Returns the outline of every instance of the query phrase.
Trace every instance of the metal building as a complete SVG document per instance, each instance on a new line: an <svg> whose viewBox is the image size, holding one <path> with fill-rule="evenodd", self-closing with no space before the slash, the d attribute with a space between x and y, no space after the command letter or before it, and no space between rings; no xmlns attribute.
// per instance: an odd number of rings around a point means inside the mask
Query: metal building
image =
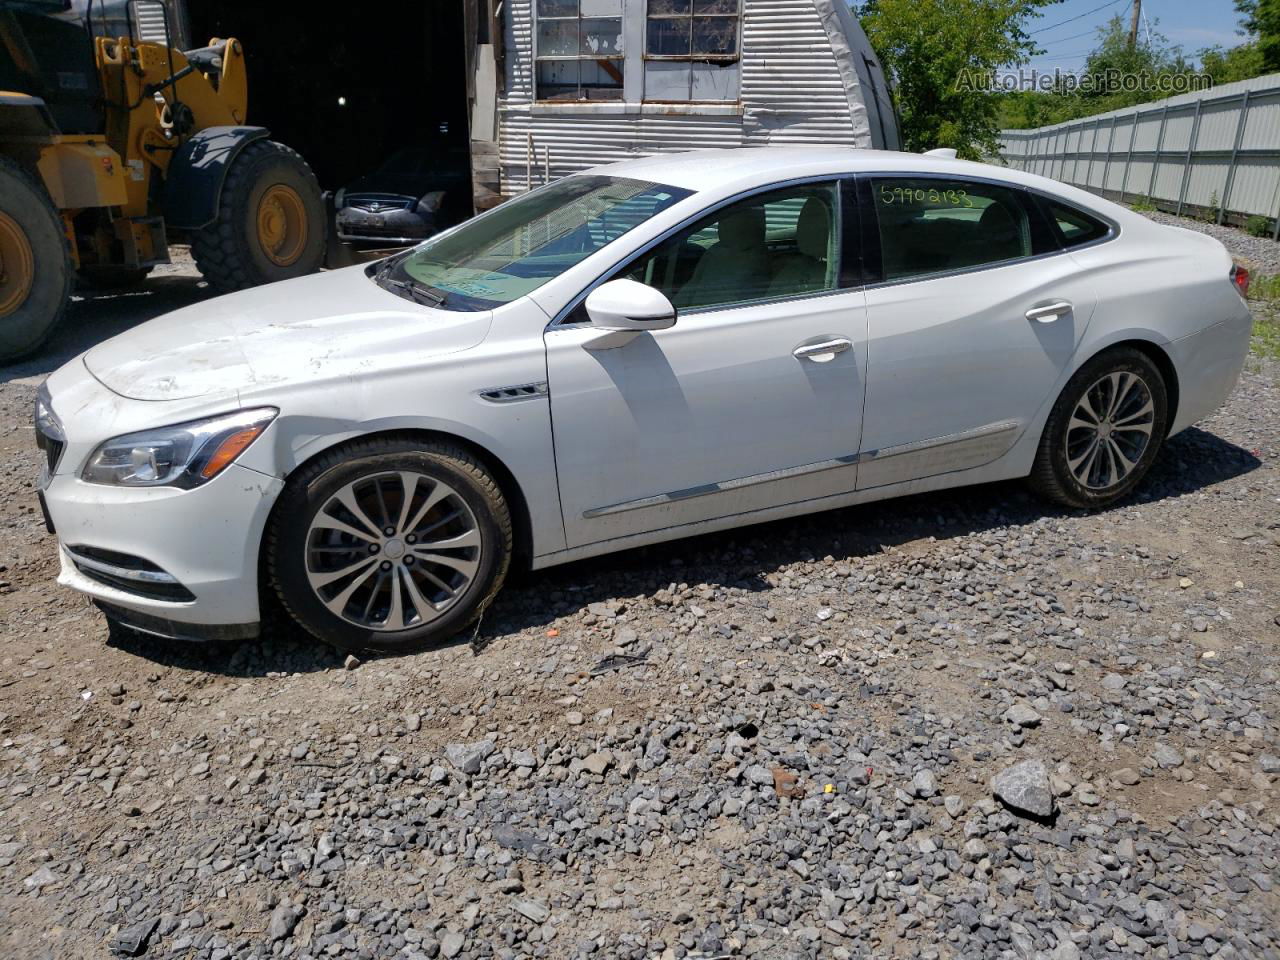
<svg viewBox="0 0 1280 960"><path fill-rule="evenodd" d="M470 65L472 87L470 129L477 208L542 182L593 165L651 153L711 147L816 144L898 149L898 129L883 72L860 25L842 0L469 0L476 4L477 42Z"/></svg>

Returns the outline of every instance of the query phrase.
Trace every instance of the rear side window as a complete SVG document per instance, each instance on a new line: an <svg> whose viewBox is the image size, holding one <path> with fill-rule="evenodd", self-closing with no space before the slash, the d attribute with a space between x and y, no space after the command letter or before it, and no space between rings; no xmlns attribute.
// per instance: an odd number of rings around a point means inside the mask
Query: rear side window
<svg viewBox="0 0 1280 960"><path fill-rule="evenodd" d="M1042 202L1047 211L1049 217L1059 234L1063 247L1073 247L1092 242L1106 236L1110 229L1107 224L1077 208L1042 197Z"/></svg>
<svg viewBox="0 0 1280 960"><path fill-rule="evenodd" d="M1033 227L1025 205L1017 191L988 183L930 178L877 178L872 181L872 202L878 223L884 280L892 281L1002 263L1033 255Z"/></svg>

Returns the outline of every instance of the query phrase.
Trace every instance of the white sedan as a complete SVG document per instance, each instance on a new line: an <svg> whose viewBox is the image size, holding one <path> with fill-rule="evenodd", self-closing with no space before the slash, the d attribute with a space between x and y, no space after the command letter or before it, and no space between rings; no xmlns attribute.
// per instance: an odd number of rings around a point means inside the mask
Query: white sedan
<svg viewBox="0 0 1280 960"><path fill-rule="evenodd" d="M310 633L341 648L406 649L459 630L491 603L513 562L539 568L663 540L929 490L1026 476L1048 499L1079 508L1099 508L1125 497L1146 474L1166 438L1213 412L1232 391L1245 357L1252 323L1242 295L1247 279L1215 239L1157 224L1100 198L1040 177L941 157L839 149L775 148L668 155L597 168L538 188L392 259L224 296L162 317L97 346L49 376L37 402L36 429L48 461L39 485L48 521L60 539L61 582L92 596L114 621L174 639L254 636L265 605L277 602Z"/></svg>

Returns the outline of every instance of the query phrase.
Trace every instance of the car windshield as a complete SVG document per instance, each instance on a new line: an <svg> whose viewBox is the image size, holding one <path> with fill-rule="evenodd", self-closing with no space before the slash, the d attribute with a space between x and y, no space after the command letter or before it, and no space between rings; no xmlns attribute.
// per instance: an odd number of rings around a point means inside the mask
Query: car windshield
<svg viewBox="0 0 1280 960"><path fill-rule="evenodd" d="M624 178L595 175L573 175L511 200L483 216L427 242L391 262L376 274L380 283L397 293L449 310L485 310L523 297L692 192L671 186Z"/></svg>

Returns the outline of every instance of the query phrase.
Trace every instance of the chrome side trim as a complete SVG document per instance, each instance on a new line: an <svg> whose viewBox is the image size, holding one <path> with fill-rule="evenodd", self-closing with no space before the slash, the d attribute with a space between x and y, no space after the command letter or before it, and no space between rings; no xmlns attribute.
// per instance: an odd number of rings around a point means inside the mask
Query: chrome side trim
<svg viewBox="0 0 1280 960"><path fill-rule="evenodd" d="M111 564L98 560L87 558L70 547L65 547L76 566L100 572L121 579L145 583L157 583L177 585L179 581L171 575L163 571L156 571L132 569Z"/></svg>
<svg viewBox="0 0 1280 960"><path fill-rule="evenodd" d="M482 399L491 403L500 404L516 402L549 396L549 387L547 381L541 381L523 384L490 388L477 391L478 396Z"/></svg>
<svg viewBox="0 0 1280 960"><path fill-rule="evenodd" d="M751 486L856 465L862 458L858 453L828 460L690 488L605 506L584 511L583 517L589 519L720 493Z"/></svg>
<svg viewBox="0 0 1280 960"><path fill-rule="evenodd" d="M901 455L997 435L1016 430L1021 426L1019 421L1003 421L940 437L927 439L893 446L874 451L868 451L861 454L865 460L878 460Z"/></svg>
<svg viewBox="0 0 1280 960"><path fill-rule="evenodd" d="M940 437L921 440L818 462L670 492L590 509L581 514L586 519L593 519L639 509L668 504L757 485L859 464L881 461L894 457L1000 435L1018 430L1021 425L1018 421L1003 421Z"/></svg>

